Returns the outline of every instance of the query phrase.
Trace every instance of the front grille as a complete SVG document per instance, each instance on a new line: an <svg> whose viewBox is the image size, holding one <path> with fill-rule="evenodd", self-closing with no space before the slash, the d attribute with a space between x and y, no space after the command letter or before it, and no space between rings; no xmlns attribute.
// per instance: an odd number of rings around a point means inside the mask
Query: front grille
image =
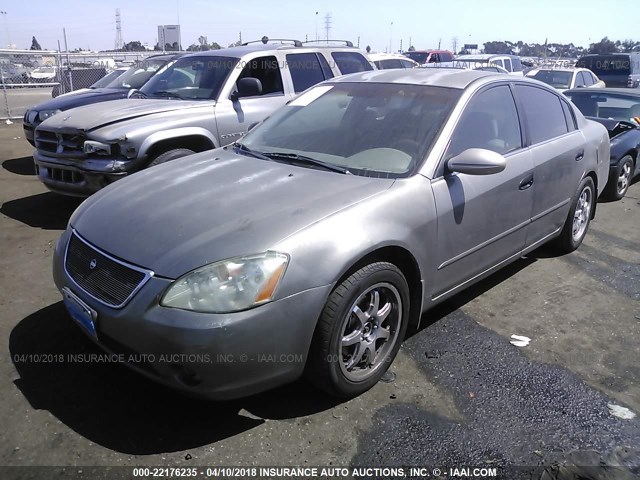
<svg viewBox="0 0 640 480"><path fill-rule="evenodd" d="M37 150L58 156L63 157L86 158L83 150L85 138L84 134L79 132L71 133L61 133L45 130L38 128L35 133L35 142Z"/></svg>
<svg viewBox="0 0 640 480"><path fill-rule="evenodd" d="M103 253L80 238L74 231L67 246L65 261L65 270L77 285L97 300L109 306L118 308L124 305L152 274L151 272L129 265Z"/></svg>
<svg viewBox="0 0 640 480"><path fill-rule="evenodd" d="M50 167L43 167L41 168L46 169L48 178L55 181L67 183L72 184L81 184L84 180L84 176L79 172L72 170L62 169Z"/></svg>

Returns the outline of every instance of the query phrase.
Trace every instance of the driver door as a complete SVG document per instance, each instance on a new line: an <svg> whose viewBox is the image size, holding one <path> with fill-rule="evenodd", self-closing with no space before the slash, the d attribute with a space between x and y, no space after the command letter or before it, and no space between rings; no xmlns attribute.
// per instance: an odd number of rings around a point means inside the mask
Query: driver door
<svg viewBox="0 0 640 480"><path fill-rule="evenodd" d="M503 84L481 90L470 100L461 116L452 136L443 160L446 161L469 148L482 148L502 154L506 160L506 168L498 173L487 175L475 175L446 172L432 182L437 214L437 248L435 253L437 270L434 283L433 300L445 295L470 280L522 251L524 247L533 204L533 162L529 150L523 147L520 122L510 86Z"/></svg>

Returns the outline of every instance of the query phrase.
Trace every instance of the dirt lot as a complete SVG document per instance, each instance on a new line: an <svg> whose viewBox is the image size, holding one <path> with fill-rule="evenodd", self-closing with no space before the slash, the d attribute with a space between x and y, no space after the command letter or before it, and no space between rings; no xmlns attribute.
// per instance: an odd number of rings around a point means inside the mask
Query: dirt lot
<svg viewBox="0 0 640 480"><path fill-rule="evenodd" d="M397 377L344 404L328 398L301 382L244 400L216 403L189 399L150 382L117 365L61 361L41 362L37 354L66 359L70 353L99 352L67 316L51 276L52 247L79 201L48 193L34 174L30 148L18 124L0 126L0 359L0 425L0 465L117 466L146 465L422 465L448 468L466 465L533 466L564 462L582 464L626 464L637 476L640 468L640 419L619 419L608 412L608 404L617 404L640 414L640 185L636 182L621 202L601 203L584 245L577 252L559 258L542 248L426 315L421 329L406 340L392 369ZM519 348L508 343L512 333L532 338L528 347Z"/></svg>

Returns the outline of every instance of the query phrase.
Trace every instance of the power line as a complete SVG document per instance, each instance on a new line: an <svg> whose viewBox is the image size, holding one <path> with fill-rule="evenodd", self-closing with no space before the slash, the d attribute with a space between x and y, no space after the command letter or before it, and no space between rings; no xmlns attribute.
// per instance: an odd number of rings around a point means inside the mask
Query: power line
<svg viewBox="0 0 640 480"><path fill-rule="evenodd" d="M121 21L120 10L116 8L116 32L115 49L120 51L123 47L122 30L121 25Z"/></svg>

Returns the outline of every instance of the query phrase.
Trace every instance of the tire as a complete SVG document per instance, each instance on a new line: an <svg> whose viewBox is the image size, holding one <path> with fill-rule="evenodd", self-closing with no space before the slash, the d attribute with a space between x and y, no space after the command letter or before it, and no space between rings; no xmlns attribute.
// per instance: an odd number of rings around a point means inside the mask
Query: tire
<svg viewBox="0 0 640 480"><path fill-rule="evenodd" d="M182 148L178 148L167 151L153 158L147 167L151 167L179 158L194 154L195 153L193 150Z"/></svg>
<svg viewBox="0 0 640 480"><path fill-rule="evenodd" d="M616 164L615 174L611 175L603 194L604 197L609 200L619 200L624 197L630 185L633 176L634 164L633 158L627 154Z"/></svg>
<svg viewBox="0 0 640 480"><path fill-rule="evenodd" d="M572 200L571 207L563 229L560 235L556 241L556 245L558 249L565 253L569 253L577 249L582 242L587 232L594 206L597 199L596 192L593 180L589 177L585 177L580 183L575 195Z"/></svg>
<svg viewBox="0 0 640 480"><path fill-rule="evenodd" d="M315 330L305 373L308 380L317 387L336 397L349 398L363 393L378 382L396 356L407 329L409 318L409 290L407 282L401 271L393 264L377 261L358 270L337 286L329 296Z"/></svg>

